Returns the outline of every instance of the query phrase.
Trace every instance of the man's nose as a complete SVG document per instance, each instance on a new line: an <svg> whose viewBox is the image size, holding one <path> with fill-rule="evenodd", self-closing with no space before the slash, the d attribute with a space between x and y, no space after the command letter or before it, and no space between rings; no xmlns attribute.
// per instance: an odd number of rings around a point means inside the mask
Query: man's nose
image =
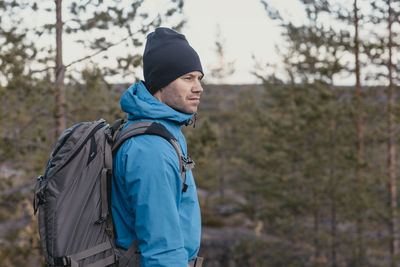
<svg viewBox="0 0 400 267"><path fill-rule="evenodd" d="M200 80L197 80L197 81L193 88L193 91L197 93L202 93L204 89L203 88Z"/></svg>

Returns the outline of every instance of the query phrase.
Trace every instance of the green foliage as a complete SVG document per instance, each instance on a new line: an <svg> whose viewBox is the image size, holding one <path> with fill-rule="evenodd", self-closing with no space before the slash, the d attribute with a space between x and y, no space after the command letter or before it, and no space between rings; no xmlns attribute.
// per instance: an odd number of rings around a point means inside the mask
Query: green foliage
<svg viewBox="0 0 400 267"><path fill-rule="evenodd" d="M206 206L202 206L201 213L202 221L202 225L206 227L220 228L226 225L224 221L220 214L212 210L211 210Z"/></svg>
<svg viewBox="0 0 400 267"><path fill-rule="evenodd" d="M192 158L195 159L196 167L194 171L196 178L196 183L202 188L212 191L216 189L216 175L219 173L218 166L211 164L210 166L210 162L216 161L218 157L216 150L218 146L217 133L217 125L212 125L209 120L202 121L201 118L196 124L196 129L191 130L187 129L187 141L189 146L188 150Z"/></svg>
<svg viewBox="0 0 400 267"><path fill-rule="evenodd" d="M296 245L277 241L276 240L268 241L259 238L257 239L246 239L240 240L239 244L232 247L235 263L241 266L266 266L266 264L269 266L303 266L303 264L307 255L301 248L294 246Z"/></svg>
<svg viewBox="0 0 400 267"><path fill-rule="evenodd" d="M98 67L94 67L91 69L87 69L83 70L82 75L83 82L81 81L71 79L71 83L69 85L67 98L70 99L68 108L69 112L69 120L71 125L81 121L92 121L100 118L100 117L105 119L111 123L117 119L124 117L119 105L119 100L122 94L125 89L125 85L111 85L106 82L102 73Z"/></svg>
<svg viewBox="0 0 400 267"><path fill-rule="evenodd" d="M262 74L264 84L256 86L206 85L195 128L185 127L189 154L196 163L194 174L198 188L204 226L222 229L229 227L242 227L255 234L229 247L235 262L241 266L322 266L333 265L335 251L337 266L354 266L358 263L360 239L357 235L357 226L362 225L366 256L365 266L387 266L388 251L386 247L390 238L386 230L390 220L387 198L386 142L387 138L386 101L385 94L380 86L363 88L362 101L357 100L352 87L334 87L334 78L341 73L351 71L343 59L351 55L352 44L351 31L338 29L324 25L320 19L321 15L334 11L327 1L303 1L310 22L306 25L298 25L288 22L283 23L287 52L284 58L290 80L286 82ZM29 36L39 37L54 32L54 25L50 23L32 31L25 31L16 13L32 8L35 12L54 11L52 6L26 1L0 1L0 101L0 168L21 172L0 178L0 227L9 222L21 222L24 215L32 213L30 204L32 178L42 172L50 152L56 141L54 119L55 110L52 72L54 53L53 46L37 47ZM86 4L68 1L69 18L65 23L66 38L92 32L111 33L116 26L123 34L123 40L109 34L99 34L90 39L77 37L76 42L96 53L105 50L119 42L129 41L127 52L115 59L116 67L91 62L77 71L66 72L68 127L80 121L90 121L103 118L110 122L125 116L119 108L119 99L127 85L112 85L106 78L117 74L134 76L135 70L141 66L141 58L134 48L141 45L145 35L151 28L160 24L160 17L151 18L141 8L144 1L135 1L126 9L121 9L120 1L90 1ZM37 226L34 221L27 220L27 224L1 237L0 262L6 266L37 266L41 264L38 241ZM357 117L361 109L365 112L365 159L361 162L357 156ZM384 54L385 47L372 42L364 44L364 53L373 59ZM184 1L171 1L171 7L166 10L165 16L169 17L180 12ZM270 14L282 21L280 14L262 1ZM216 69L216 78L220 79L232 72L225 73L220 65ZM356 174L360 166L365 170L362 183ZM38 73L31 70L38 65L49 69ZM217 42L217 52L223 57L222 42ZM350 21L348 14L342 12L343 19ZM18 193L13 192L14 188L22 188ZM74 63L66 68L73 70Z"/></svg>

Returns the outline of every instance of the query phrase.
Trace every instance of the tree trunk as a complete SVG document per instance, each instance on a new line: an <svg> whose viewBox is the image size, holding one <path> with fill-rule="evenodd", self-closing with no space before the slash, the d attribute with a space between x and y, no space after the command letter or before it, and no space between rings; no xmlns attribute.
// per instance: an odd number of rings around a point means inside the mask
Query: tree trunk
<svg viewBox="0 0 400 267"><path fill-rule="evenodd" d="M225 178L226 174L225 169L225 164L226 160L225 153L224 151L220 149L219 152L220 164L220 168L219 175L220 173L219 182L220 206L221 205L225 205L225 187L226 183ZM219 138L220 142L220 146L224 147L226 134L226 126L224 122L221 125L221 129ZM220 90L218 94L218 110L223 113L223 107L222 102L224 95L223 97L223 92Z"/></svg>
<svg viewBox="0 0 400 267"><path fill-rule="evenodd" d="M364 266L365 250L364 246L363 233L364 216L365 208L363 201L364 197L361 196L365 193L364 187L365 189L364 168L364 137L364 112L362 102L361 76L360 71L359 48L359 20L358 11L357 0L354 0L354 26L355 30L354 41L355 70L356 82L356 105L358 113L357 130L357 137L358 141L357 150L357 180L359 191L359 198L360 202L357 209L357 262L357 266Z"/></svg>
<svg viewBox="0 0 400 267"><path fill-rule="evenodd" d="M357 175L358 173L359 180L363 182L363 174L364 152L364 144L363 140L364 130L364 112L362 106L362 93L361 84L360 80L361 80L360 68L359 51L358 22L358 13L357 0L354 0L354 17L355 35L354 40L355 48L354 46L355 60L355 64L356 86L357 101L358 115L357 132L358 140L358 170Z"/></svg>
<svg viewBox="0 0 400 267"><path fill-rule="evenodd" d="M391 260L393 266L394 264L395 258L398 253L398 234L397 211L397 200L396 202L397 194L396 184L395 161L396 157L395 142L395 93L393 83L393 73L392 54L393 46L392 35L393 11L391 7L391 1L389 0L388 3L389 12L388 21L388 27L389 37L388 46L389 52L388 69L389 73L388 104L388 112L389 134L389 141L388 145L389 155L388 163L389 175L389 192L391 216L390 228L391 240L390 244Z"/></svg>
<svg viewBox="0 0 400 267"><path fill-rule="evenodd" d="M334 138L335 130L335 121L332 119L330 123L330 160L331 164L330 169L330 187L331 209L331 247L332 267L337 267L337 207L336 196L335 173L335 142Z"/></svg>
<svg viewBox="0 0 400 267"><path fill-rule="evenodd" d="M336 214L337 216L336 207L336 201L335 196L332 196L331 199L332 202L331 207L331 234L332 242L331 247L332 267L337 267L337 221Z"/></svg>
<svg viewBox="0 0 400 267"><path fill-rule="evenodd" d="M314 211L313 218L314 216L314 249L315 247L314 256L316 262L319 262L321 254L320 248L319 235L319 223L320 221L319 212L317 208Z"/></svg>
<svg viewBox="0 0 400 267"><path fill-rule="evenodd" d="M65 91L64 82L65 66L63 65L62 52L62 30L63 26L62 17L62 0L56 0L56 56L55 79L55 99L56 105L55 109L56 129L56 134L58 138L66 128L66 95Z"/></svg>

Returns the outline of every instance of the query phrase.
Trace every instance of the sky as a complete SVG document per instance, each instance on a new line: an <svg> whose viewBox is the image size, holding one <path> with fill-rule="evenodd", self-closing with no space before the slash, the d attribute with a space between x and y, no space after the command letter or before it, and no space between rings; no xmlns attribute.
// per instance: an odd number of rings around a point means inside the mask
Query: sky
<svg viewBox="0 0 400 267"><path fill-rule="evenodd" d="M281 35L281 30L277 23L269 19L263 5L260 0L185 0L183 14L186 23L181 31L199 54L202 62L206 82L218 82L211 76L211 69L217 65L216 43L219 28L223 42L225 62L234 62L234 73L220 82L234 84L246 84L262 82L253 73L256 64L263 66L267 64L272 65L272 70L279 75L284 73L281 57L278 52L277 47L281 50L284 45ZM307 19L304 10L299 0L268 0L268 4L278 9L283 17L296 24L302 24ZM64 63L72 62L87 55L87 51L80 49L72 39L64 38ZM165 12L171 4L171 0L152 0L143 2L143 8L155 14ZM54 15L43 18L29 14L29 22L33 24L54 23ZM116 55L125 49L122 45L111 48L108 53ZM112 32L117 41L127 33ZM162 26L170 27L176 23L166 21ZM110 79L110 82L121 82L120 77L116 77L115 81ZM132 3L128 0L123 0L128 5ZM41 40L47 43L54 40ZM140 80L141 72L136 74ZM49 2L49 8L55 5ZM64 12L66 21L68 12ZM349 0L334 0L343 2ZM100 54L98 58L102 60Z"/></svg>
<svg viewBox="0 0 400 267"><path fill-rule="evenodd" d="M182 31L186 36L190 43L200 55L208 80L212 81L209 72L212 67L216 66L217 62L215 41L217 37L217 29L220 28L221 35L225 52L225 59L227 62L234 61L235 72L231 76L226 78L224 82L229 83L253 83L259 81L251 72L254 68L255 62L253 55L259 62L278 63L280 59L275 50L275 45L279 44L280 36L280 29L272 21L268 19L267 14L263 6L259 0L190 0L185 2L184 13L187 23Z"/></svg>
<svg viewBox="0 0 400 267"><path fill-rule="evenodd" d="M226 83L239 84L260 82L251 72L254 68L255 62L253 55L261 63L276 63L280 60L275 50L275 45L279 44L280 36L280 29L273 22L268 19L265 9L259 0L184 0L183 16L186 22L182 32L200 56L205 74L205 81L214 82L209 71L217 64L215 43L217 36L217 29L220 29L225 52L225 60L229 62L233 61L235 70L234 74L221 81ZM63 59L65 65L87 55L91 51L86 51L70 37L65 35L63 39ZM53 12L39 16L27 9L23 15L28 23L34 28L53 23L55 18ZM163 13L171 6L171 0L150 0L144 2L142 6L144 10L155 13ZM53 37L42 36L36 41L44 46L55 43ZM125 49L122 44L109 50L109 55L116 55ZM69 6L66 1L63 5L63 21L69 21L67 6ZM267 0L275 5L281 5L286 10L285 4L278 3L290 1ZM56 6L52 1L40 4L52 9ZM114 33L110 35L116 35L115 40L121 39L126 33ZM172 21L161 24L168 27L176 24ZM131 4L131 0L121 0L127 5ZM109 82L120 82L120 76L115 79ZM97 56L97 60L102 60L101 55ZM79 66L91 63L87 61ZM141 73L136 73L142 80ZM80 71L78 66L76 71ZM292 0L289 2L298 2Z"/></svg>
<svg viewBox="0 0 400 267"><path fill-rule="evenodd" d="M269 19L263 5L260 0L186 0L184 6L184 12L187 23L182 31L184 33L191 44L199 53L206 71L206 79L208 71L217 64L216 59L216 49L215 42L217 34L217 28L220 28L221 36L225 42L223 43L226 54L225 58L227 62L235 61L235 72L224 80L225 83L239 84L258 83L261 81L252 73L255 69L256 64L263 66L267 64L272 65L275 72L282 72L281 56L278 54L277 47L282 48L282 43L281 30L276 21ZM299 1L287 0L283 1L275 0L267 0L268 4L278 9L283 17L288 18L295 23L301 23L307 18ZM207 79L212 82L212 78Z"/></svg>
<svg viewBox="0 0 400 267"><path fill-rule="evenodd" d="M186 23L181 31L186 37L191 45L198 53L202 62L206 82L218 82L211 75L211 69L217 65L216 43L218 29L220 29L220 37L223 41L223 45L226 62L234 62L234 66L235 72L230 76L219 82L235 84L244 84L260 82L258 78L251 73L254 69L255 61L254 56L260 64L279 64L280 58L276 52L275 46L279 44L281 39L280 34L280 28L268 18L267 14L260 0L184 0L183 17ZM163 13L168 10L171 4L171 0L152 0L150 1L144 1L142 7L153 15L159 13ZM275 7L280 7L282 10L296 13L294 8L298 0L292 1L267 0ZM161 26L170 27L176 24L176 21L170 20L164 20ZM291 2L290 6L287 4Z"/></svg>
<svg viewBox="0 0 400 267"><path fill-rule="evenodd" d="M206 81L215 82L210 75L210 69L217 64L216 60L215 43L218 26L224 41L225 57L226 61L234 61L236 72L222 81L225 83L238 84L258 83L262 82L253 73L256 64L262 66L271 65L266 72L273 72L280 78L286 79L281 56L277 49L284 51L284 43L281 35L282 31L277 22L269 19L261 0L186 0L184 6L184 13L187 23L182 31L201 57L206 74ZM308 21L302 4L297 0L267 0L268 5L278 9L282 17L297 25L304 24ZM335 77L335 84L342 85L354 84L354 76L339 76ZM351 6L352 2L347 0L336 0L332 3L338 3ZM336 27L331 20L327 19L324 23ZM347 59L352 65L353 58Z"/></svg>
<svg viewBox="0 0 400 267"><path fill-rule="evenodd" d="M251 73L255 68L256 60L260 65L271 64L280 64L281 58L274 47L282 44L281 31L276 22L270 20L260 0L184 0L183 17L186 22L181 31L186 37L191 45L198 53L201 59L205 76L205 82L220 82L234 84L241 84L260 83L260 79ZM235 72L230 76L218 81L212 78L211 69L217 65L216 43L218 29L220 29L220 37L223 41L225 62L234 62ZM299 21L303 15L297 11L303 8L298 0L268 0L268 3L277 8L293 21ZM154 16L158 13L163 13L171 7L171 0L152 0L143 2L142 8ZM175 20L164 20L161 26L170 27L177 24ZM114 50L120 50L117 46ZM136 73L141 78L140 73Z"/></svg>
<svg viewBox="0 0 400 267"><path fill-rule="evenodd" d="M233 74L220 82L235 84L245 84L261 82L251 73L254 69L255 61L253 55L259 63L279 63L280 59L276 52L275 46L280 44L280 29L268 18L264 7L259 0L185 0L183 14L186 23L181 31L200 56L205 74L205 82L216 82L210 74L212 68L217 65L216 49L217 29L220 29L225 52L225 60L229 62L233 61L235 70ZM142 7L154 15L158 13L163 13L171 6L171 0L152 0L143 2ZM76 48L72 40L65 39L65 62L70 62L83 57L85 52ZM282 10L293 11L293 3L299 2L291 0L291 7L286 7L289 1L267 0L275 6L280 6ZM111 53L118 53L124 47L120 46L110 49ZM161 26L170 27L176 23L172 21L165 21ZM128 6L131 1L123 0ZM138 71L137 75L142 79L141 75Z"/></svg>

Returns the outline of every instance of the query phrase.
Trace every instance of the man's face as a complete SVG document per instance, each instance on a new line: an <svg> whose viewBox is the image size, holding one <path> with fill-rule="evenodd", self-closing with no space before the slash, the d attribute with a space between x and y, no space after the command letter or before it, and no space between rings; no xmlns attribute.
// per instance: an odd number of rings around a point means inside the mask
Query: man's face
<svg viewBox="0 0 400 267"><path fill-rule="evenodd" d="M161 102L166 104L172 108L181 112L189 114L196 113L198 106L200 102L200 96L203 91L203 89L200 82L203 76L201 72L197 71L193 71L182 76L178 78L169 84L165 87L156 92L153 96Z"/></svg>

